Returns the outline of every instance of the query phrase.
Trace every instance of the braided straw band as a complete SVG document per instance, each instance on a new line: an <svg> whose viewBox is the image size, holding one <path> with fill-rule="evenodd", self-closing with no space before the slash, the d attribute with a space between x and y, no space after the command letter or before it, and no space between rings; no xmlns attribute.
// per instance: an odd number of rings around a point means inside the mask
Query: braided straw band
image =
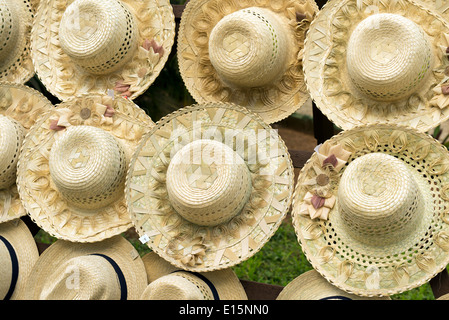
<svg viewBox="0 0 449 320"><path fill-rule="evenodd" d="M240 106L224 103L207 103L183 108L163 118L142 140L131 161L127 176L125 190L128 209L137 231L143 241L156 253L180 269L202 272L224 269L247 259L257 252L277 229L287 212L292 192L293 172L290 158L284 143L278 135L255 114ZM195 149L200 150L203 157L196 156ZM192 164L188 163L192 156Z"/></svg>
<svg viewBox="0 0 449 320"><path fill-rule="evenodd" d="M114 236L129 229L132 225L126 206L124 197L123 180L131 156L141 138L154 124L144 111L131 101L123 98L89 94L78 96L60 104L55 108L41 116L25 138L17 171L17 183L23 205L35 223L50 234L58 238L76 242L93 242Z"/></svg>
<svg viewBox="0 0 449 320"><path fill-rule="evenodd" d="M330 0L322 9L310 26L305 45L304 58L304 72L308 89L317 106L335 124L345 130L362 124L391 123L416 128L420 131L427 131L449 118L449 97L443 94L442 87L448 79L446 75L449 65L446 50L449 45L449 23L436 12L413 0L388 0L384 1L370 0Z"/></svg>
<svg viewBox="0 0 449 320"><path fill-rule="evenodd" d="M449 151L432 137L409 127L401 127L385 124L377 124L344 131L325 142L306 164L299 174L293 201L292 219L298 239L307 258L315 269L332 284L347 292L362 296L388 296L418 287L427 282L447 266L449 259ZM320 155L324 151L335 150L342 147L349 155L345 164L339 171L328 169L334 173L329 176L330 180L327 199L334 198L334 205L330 207L327 217L312 217L302 209L308 202L306 195L315 193L321 186L311 183L323 165ZM318 208L321 202L312 201Z"/></svg>

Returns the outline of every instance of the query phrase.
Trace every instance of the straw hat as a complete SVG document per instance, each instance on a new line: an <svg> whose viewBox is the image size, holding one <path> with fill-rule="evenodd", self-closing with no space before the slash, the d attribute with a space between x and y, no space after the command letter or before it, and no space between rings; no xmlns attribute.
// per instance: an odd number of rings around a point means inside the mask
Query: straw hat
<svg viewBox="0 0 449 320"><path fill-rule="evenodd" d="M50 234L60 239L78 242L89 242L98 241L120 233L133 226L126 209L123 190L127 167L132 154L143 134L151 128L154 124L144 111L131 101L121 97L88 94L75 97L60 104L53 110L40 117L30 131L23 144L21 156L18 163L17 182L20 197L25 208L34 222Z"/></svg>
<svg viewBox="0 0 449 320"><path fill-rule="evenodd" d="M147 285L147 276L143 262L133 245L120 235L98 242L81 244L62 240L58 240L48 247L41 255L37 261L25 285L23 299L28 300L138 300Z"/></svg>
<svg viewBox="0 0 449 320"><path fill-rule="evenodd" d="M161 258L153 251L144 255L142 258L147 272L149 284L141 296L141 300L248 300L247 295L240 281L233 270L229 268L221 270L199 273L181 270L175 267L165 260Z"/></svg>
<svg viewBox="0 0 449 320"><path fill-rule="evenodd" d="M12 220L25 215L26 213L21 203L17 189L16 182L16 167L19 156L22 143L26 133L35 122L36 118L42 113L52 109L53 105L39 92L24 85L5 82L0 82L0 150L3 150L0 154L0 223Z"/></svg>
<svg viewBox="0 0 449 320"><path fill-rule="evenodd" d="M136 229L141 238L153 251L180 269L201 272L223 269L242 262L258 252L278 228L290 207L293 190L293 167L286 147L279 135L257 115L240 106L227 103L208 103L185 107L161 119L151 131L145 135L133 157L127 176L125 189L127 206Z"/></svg>
<svg viewBox="0 0 449 320"><path fill-rule="evenodd" d="M449 62L446 50L449 45L449 23L436 12L413 0L390 0L386 1L368 0L331 0L322 9L310 27L305 44L304 65L304 72L308 89L318 108L335 124L345 130L355 126L380 122L410 126L420 131L426 131L449 119L448 79L449 71Z"/></svg>
<svg viewBox="0 0 449 320"><path fill-rule="evenodd" d="M35 1L27 0L20 1L12 0L0 0L0 19L2 23L0 27L0 81L7 81L20 84L27 82L34 74L34 68L31 57L30 50L30 39L31 31L35 9L34 4Z"/></svg>
<svg viewBox="0 0 449 320"><path fill-rule="evenodd" d="M15 219L7 222L0 223L0 300L16 300L22 293L24 289L25 283L31 271L39 256L38 248L30 231L24 222L19 219Z"/></svg>
<svg viewBox="0 0 449 320"><path fill-rule="evenodd" d="M449 261L449 220L447 216L449 205L449 152L444 146L430 136L415 129L384 124L357 127L343 132L326 141L313 155L299 174L293 201L292 220L302 249L314 268L331 283L344 291L361 296L387 296L409 290L424 284L446 267Z"/></svg>
<svg viewBox="0 0 449 320"><path fill-rule="evenodd" d="M32 56L38 76L49 91L63 101L74 95L88 92L105 94L109 90L114 89L116 93L134 99L145 91L154 81L166 63L174 42L175 24L172 7L168 0L146 0L142 1L130 0L63 0L42 0L37 12L31 35Z"/></svg>
<svg viewBox="0 0 449 320"><path fill-rule="evenodd" d="M265 122L272 123L286 118L298 109L310 98L305 87L302 66L302 58L305 33L318 8L313 0L286 1L250 0L241 1L231 0L191 0L186 6L181 19L178 41L178 58L181 76L194 99L199 103L223 101L242 105L259 114Z"/></svg>
<svg viewBox="0 0 449 320"><path fill-rule="evenodd" d="M373 300L392 300L388 297L374 298L367 298L348 293L332 285L315 270L310 270L297 277L285 286L279 294L276 300Z"/></svg>

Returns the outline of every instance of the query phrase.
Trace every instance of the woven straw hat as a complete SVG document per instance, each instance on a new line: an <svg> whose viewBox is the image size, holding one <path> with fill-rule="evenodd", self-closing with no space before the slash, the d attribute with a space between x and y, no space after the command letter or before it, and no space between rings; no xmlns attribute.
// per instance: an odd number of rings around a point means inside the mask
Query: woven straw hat
<svg viewBox="0 0 449 320"><path fill-rule="evenodd" d="M305 44L304 65L304 72L308 89L318 108L335 124L345 130L355 126L380 122L410 126L420 131L427 131L449 118L449 83L445 84L449 74L449 62L446 50L449 45L449 22L436 12L413 0L389 0L385 1L369 0L331 0L322 9L310 27Z"/></svg>
<svg viewBox="0 0 449 320"><path fill-rule="evenodd" d="M315 270L309 270L294 279L283 288L276 299L277 300L369 300L373 299L386 300L392 300L388 297L374 298L361 297L344 291L332 285Z"/></svg>
<svg viewBox="0 0 449 320"><path fill-rule="evenodd" d="M30 39L31 31L35 9L34 5L35 1L27 0L0 0L0 19L2 23L0 27L0 81L7 81L20 84L27 82L34 74L34 68L31 57L30 48Z"/></svg>
<svg viewBox="0 0 449 320"><path fill-rule="evenodd" d="M282 222L289 208L293 191L293 167L286 147L279 135L257 115L240 106L227 103L208 103L185 107L161 119L151 131L145 135L133 157L127 177L125 190L128 209L137 231L142 239L152 250L177 267L186 270L201 272L223 269L242 262L258 252L274 233Z"/></svg>
<svg viewBox="0 0 449 320"><path fill-rule="evenodd" d="M154 81L161 71L167 60L174 42L175 24L172 7L168 0L146 0L142 1L130 0L100 0L42 0L36 15L31 37L32 55L37 75L50 92L63 101L74 95L86 93L105 93L113 89L118 94L134 99L145 91Z"/></svg>
<svg viewBox="0 0 449 320"><path fill-rule="evenodd" d="M19 298L23 292L26 281L31 272L32 268L36 262L39 256L38 248L30 231L24 222L19 219L15 219L7 222L0 223L0 300L15 300Z"/></svg>
<svg viewBox="0 0 449 320"><path fill-rule="evenodd" d="M144 264L138 253L131 243L120 235L98 242L81 244L62 240L58 240L48 247L41 255L37 261L25 285L23 299L28 300L137 300L147 285L147 277Z"/></svg>
<svg viewBox="0 0 449 320"><path fill-rule="evenodd" d="M240 281L233 270L229 268L221 270L199 273L179 269L160 257L155 252L150 252L142 257L147 272L149 284L141 296L141 300L248 300L247 295Z"/></svg>
<svg viewBox="0 0 449 320"><path fill-rule="evenodd" d="M242 105L259 114L265 122L272 123L286 118L298 109L310 98L305 87L302 66L303 43L306 31L318 8L313 0L286 1L252 0L239 1L233 0L192 0L186 6L181 19L178 41L178 58L181 76L194 99L199 103L223 101Z"/></svg>
<svg viewBox="0 0 449 320"><path fill-rule="evenodd" d="M409 290L424 284L446 267L449 261L449 220L447 216L449 205L449 151L430 136L415 129L384 124L357 127L343 132L325 142L309 160L299 175L293 201L292 218L297 235L304 252L314 268L332 284L349 293L364 296L387 296Z"/></svg>
<svg viewBox="0 0 449 320"><path fill-rule="evenodd" d="M40 117L30 131L24 141L17 171L17 184L22 203L33 221L43 229L57 238L71 241L88 242L98 241L123 232L132 226L124 200L124 185L127 167L132 153L142 137L154 124L144 111L131 101L121 97L89 94L75 97L60 104L53 110Z"/></svg>
<svg viewBox="0 0 449 320"><path fill-rule="evenodd" d="M0 223L12 220L25 215L26 213L21 203L17 189L16 182L16 174L17 164L23 140L30 127L34 124L37 117L42 113L51 110L53 106L41 93L24 85L7 82L0 82L0 189Z"/></svg>

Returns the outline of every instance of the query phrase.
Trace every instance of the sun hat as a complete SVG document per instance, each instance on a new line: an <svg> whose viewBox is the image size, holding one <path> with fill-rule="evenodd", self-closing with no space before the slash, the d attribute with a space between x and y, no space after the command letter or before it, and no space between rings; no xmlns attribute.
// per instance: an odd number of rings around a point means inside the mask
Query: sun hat
<svg viewBox="0 0 449 320"><path fill-rule="evenodd" d="M344 130L357 126L381 122L413 127L420 131L428 131L449 118L447 81L449 73L449 62L447 54L449 43L449 22L435 11L425 7L419 2L411 0L389 0L385 1L369 0L330 0L321 10L310 26L305 43L304 58L304 71L307 87L318 108L333 122Z"/></svg>
<svg viewBox="0 0 449 320"><path fill-rule="evenodd" d="M132 158L128 172L125 189L127 207L142 242L155 252L175 266L181 269L200 272L219 270L238 264L258 252L274 233L282 222L290 206L293 192L293 168L286 146L278 134L256 114L240 106L230 103L211 103L197 104L180 109L159 120L154 128L144 136Z"/></svg>
<svg viewBox="0 0 449 320"><path fill-rule="evenodd" d="M40 117L24 140L17 170L17 182L20 198L28 214L35 223L55 238L78 242L92 242L101 240L123 232L132 227L132 222L127 212L124 200L124 184L127 167L132 154L143 134L154 125L149 116L130 100L117 96L87 94L74 97L57 105L54 109Z"/></svg>
<svg viewBox="0 0 449 320"><path fill-rule="evenodd" d="M78 243L62 240L58 240L49 246L39 257L25 285L23 297L24 300L137 300L147 285L147 277L144 264L139 254L130 242L121 235L118 235L107 239L93 243Z"/></svg>
<svg viewBox="0 0 449 320"><path fill-rule="evenodd" d="M306 30L319 8L313 0L282 1L269 1L247 0L243 1L227 0L193 0L188 2L182 15L179 31L177 51L180 73L187 88L197 103L216 102L230 102L244 106L257 113L269 124L286 118L302 106L310 97L305 87L302 66L303 44Z"/></svg>
<svg viewBox="0 0 449 320"><path fill-rule="evenodd" d="M18 219L0 223L0 300L16 300L22 293L24 289L25 283L31 271L39 256L37 245L30 231L24 222Z"/></svg>
<svg viewBox="0 0 449 320"><path fill-rule="evenodd" d="M230 268L202 273L187 271L177 268L162 258L154 252L149 252L142 257L148 277L148 285L141 296L141 300L248 300L247 296L243 286L234 271Z"/></svg>
<svg viewBox="0 0 449 320"><path fill-rule="evenodd" d="M445 268L449 261L449 220L447 216L448 209L449 150L429 135L412 128L383 124L356 127L342 132L322 144L305 165L298 176L292 209L292 222L304 253L315 269L332 284L349 293L364 296L387 296L415 288L427 282Z"/></svg>
<svg viewBox="0 0 449 320"><path fill-rule="evenodd" d="M31 35L32 56L37 75L51 93L63 101L74 95L90 92L106 94L107 90L114 90L118 94L134 99L145 91L154 81L166 63L174 42L175 28L173 9L168 0L146 0L142 1L130 0L78 0L72 1L42 0L37 12Z"/></svg>
<svg viewBox="0 0 449 320"><path fill-rule="evenodd" d="M279 294L276 300L369 300L373 299L386 300L391 300L391 297L370 298L354 295L340 289L334 286L321 276L317 271L312 269L301 274L286 285Z"/></svg>
<svg viewBox="0 0 449 320"><path fill-rule="evenodd" d="M39 92L31 88L24 85L7 82L0 82L0 150L3 150L0 154L0 223L18 218L27 215L21 203L17 189L16 182L16 175L17 163L22 143L26 133L34 123L37 116L44 112L52 109L53 105Z"/></svg>
<svg viewBox="0 0 449 320"><path fill-rule="evenodd" d="M35 8L34 5L35 1L27 0L20 1L12 0L0 0L0 17L2 24L0 27L0 81L6 81L21 84L23 84L33 77L34 73L34 68L30 52L30 38Z"/></svg>

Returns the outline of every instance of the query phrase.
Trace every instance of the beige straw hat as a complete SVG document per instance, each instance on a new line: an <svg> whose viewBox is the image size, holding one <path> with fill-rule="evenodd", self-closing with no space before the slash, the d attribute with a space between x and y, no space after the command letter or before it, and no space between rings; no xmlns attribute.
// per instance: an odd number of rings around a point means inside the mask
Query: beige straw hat
<svg viewBox="0 0 449 320"><path fill-rule="evenodd" d="M127 177L125 190L128 209L141 241L146 243L152 250L177 267L186 270L201 272L223 269L242 262L258 252L279 227L290 207L293 190L293 168L286 146L278 134L257 115L240 106L227 103L208 103L194 105L180 109L160 120L152 130L145 135L133 157Z"/></svg>
<svg viewBox="0 0 449 320"><path fill-rule="evenodd" d="M427 131L449 118L449 83L446 83L449 75L449 62L447 54L449 43L449 23L436 12L413 0L331 0L322 9L310 27L305 44L304 63L304 72L308 89L318 108L335 124L345 130L355 126L380 122L410 126L420 131Z"/></svg>
<svg viewBox="0 0 449 320"><path fill-rule="evenodd" d="M34 74L34 68L31 57L30 48L30 37L35 9L34 5L35 1L27 0L0 0L0 18L1 22L0 29L0 81L7 81L20 84L23 84L32 78Z"/></svg>
<svg viewBox="0 0 449 320"><path fill-rule="evenodd" d="M0 184L0 223L12 220L25 215L26 213L21 203L17 189L16 182L16 174L17 164L23 140L27 132L41 113L51 110L53 106L41 93L24 85L7 82L0 82Z"/></svg>
<svg viewBox="0 0 449 320"><path fill-rule="evenodd" d="M154 252L150 252L142 257L147 272L149 284L141 296L141 300L248 300L247 295L240 281L233 270L229 268L221 270L199 273L179 269L160 257Z"/></svg>
<svg viewBox="0 0 449 320"><path fill-rule="evenodd" d="M408 127L379 124L357 127L343 132L326 141L312 156L299 174L293 201L292 218L298 239L306 256L314 268L331 283L344 291L361 296L387 296L415 288L424 284L445 268L449 262L449 151L429 135Z"/></svg>
<svg viewBox="0 0 449 320"><path fill-rule="evenodd" d="M39 256L38 248L32 234L24 222L19 219L15 219L7 222L0 223L0 300L17 300L23 292L26 281L31 271Z"/></svg>
<svg viewBox="0 0 449 320"><path fill-rule="evenodd" d="M199 103L223 101L242 105L259 114L265 122L272 123L286 118L302 106L310 98L304 83L302 64L303 46L306 31L315 14L319 10L314 0L300 0L296 1L280 0L276 1L264 0L191 0L186 6L181 19L178 41L178 58L181 76L193 98Z"/></svg>
<svg viewBox="0 0 449 320"><path fill-rule="evenodd" d="M134 99L145 91L154 81L166 63L174 42L175 28L173 9L168 0L100 0L42 0L37 12L31 35L32 55L37 75L50 92L63 101L74 95L86 93L104 93L113 89L118 94Z"/></svg>
<svg viewBox="0 0 449 320"><path fill-rule="evenodd" d="M138 300L147 285L147 277L144 264L137 251L130 242L120 235L98 242L81 244L62 240L58 240L49 246L41 255L37 261L26 283L22 298L26 300Z"/></svg>
<svg viewBox="0 0 449 320"><path fill-rule="evenodd" d="M348 293L332 285L315 270L309 270L298 276L285 286L279 294L276 300L372 300L370 299L379 300L392 300L388 297L372 298L363 297Z"/></svg>
<svg viewBox="0 0 449 320"><path fill-rule="evenodd" d="M127 167L132 154L144 133L148 131L154 124L144 111L127 98L87 94L75 97L60 104L53 110L41 116L25 138L17 171L17 183L20 197L25 208L34 222L50 234L60 239L78 242L94 242L120 233L133 226L126 208L124 197L124 185Z"/></svg>

